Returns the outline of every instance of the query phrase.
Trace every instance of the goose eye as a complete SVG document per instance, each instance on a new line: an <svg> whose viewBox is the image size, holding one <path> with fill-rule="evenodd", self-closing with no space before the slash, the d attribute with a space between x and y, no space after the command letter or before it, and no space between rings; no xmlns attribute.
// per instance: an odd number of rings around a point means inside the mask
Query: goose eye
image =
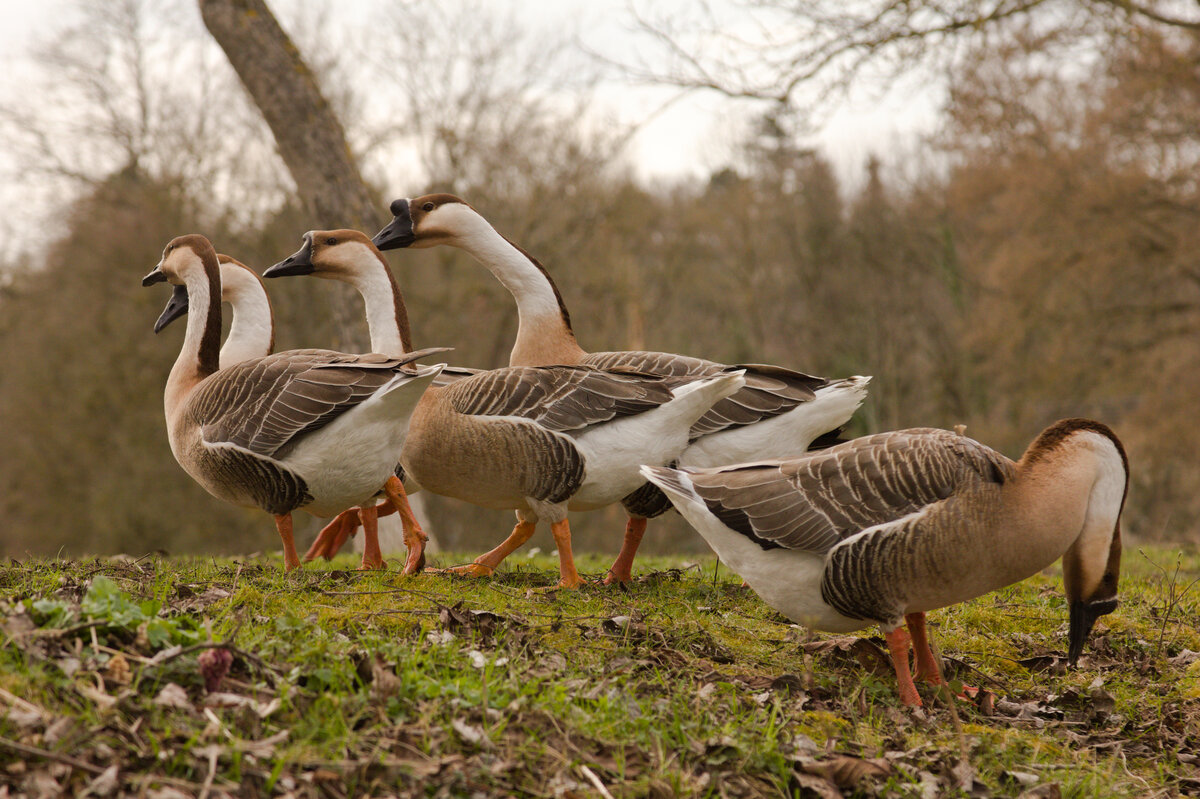
<svg viewBox="0 0 1200 799"><path fill-rule="evenodd" d="M433 202L426 202L422 207L425 212L430 212L434 210L436 206Z"/></svg>
<svg viewBox="0 0 1200 799"><path fill-rule="evenodd" d="M328 237L325 242L328 245L334 245L337 243L337 239L334 237Z"/></svg>

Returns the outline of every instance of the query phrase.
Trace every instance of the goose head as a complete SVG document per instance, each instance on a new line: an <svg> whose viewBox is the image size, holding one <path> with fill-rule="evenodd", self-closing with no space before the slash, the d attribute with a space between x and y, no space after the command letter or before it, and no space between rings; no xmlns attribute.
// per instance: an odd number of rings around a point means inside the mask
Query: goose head
<svg viewBox="0 0 1200 799"><path fill-rule="evenodd" d="M269 304L261 278L249 267L237 260L225 254L216 254L220 266L222 302L227 302L236 307L252 300L265 301L269 310ZM186 286L177 285L162 314L156 322L154 330L158 332L188 312L188 298ZM156 274L152 272L145 280L149 280ZM165 280L165 275L160 279L156 278L154 282Z"/></svg>
<svg viewBox="0 0 1200 799"><path fill-rule="evenodd" d="M1108 426L1089 419L1065 419L1046 429L1030 446L1022 460L1027 465L1043 460L1058 461L1061 467L1085 474L1090 486L1082 530L1062 557L1064 585L1069 605L1069 663L1075 664L1097 619L1114 611L1118 604L1117 592L1122 544L1121 540L1120 519L1128 489L1128 459L1122 443Z"/></svg>
<svg viewBox="0 0 1200 799"><path fill-rule="evenodd" d="M474 220L483 221L470 205L460 198L449 194L431 194L412 199L397 199L389 205L394 219L371 240L381 250L409 247L420 248L453 243Z"/></svg>
<svg viewBox="0 0 1200 799"><path fill-rule="evenodd" d="M189 276L198 280L206 274L208 268L205 261L209 259L216 263L216 253L208 239L199 234L189 234L174 238L165 246L161 259L152 271L142 279L142 286L149 286L163 282L168 282L174 285L185 285Z"/></svg>
<svg viewBox="0 0 1200 799"><path fill-rule="evenodd" d="M261 279L256 272L246 265L226 254L218 254L222 284L222 301L236 305L241 301L252 297L256 298L265 296L266 291Z"/></svg>
<svg viewBox="0 0 1200 799"><path fill-rule="evenodd" d="M357 276L386 266L376 248L364 233L349 229L308 231L303 238L303 244L297 252L268 268L262 275L266 278L299 275L305 275L354 283Z"/></svg>
<svg viewBox="0 0 1200 799"><path fill-rule="evenodd" d="M142 279L142 286L149 286L164 282L172 284L175 288L163 312L155 323L154 332L158 333L172 321L188 311L188 295L186 285L189 278L193 280L208 280L208 268L206 261L216 261L216 255L211 243L203 236L195 233L177 237L167 244L160 260L153 270Z"/></svg>
<svg viewBox="0 0 1200 799"><path fill-rule="evenodd" d="M304 235L302 247L294 254L267 269L262 275L267 278L296 275L306 275L348 283L357 289L364 299L372 347L375 351L394 355L412 351L410 328L402 294L382 254L364 233L350 229L310 231Z"/></svg>

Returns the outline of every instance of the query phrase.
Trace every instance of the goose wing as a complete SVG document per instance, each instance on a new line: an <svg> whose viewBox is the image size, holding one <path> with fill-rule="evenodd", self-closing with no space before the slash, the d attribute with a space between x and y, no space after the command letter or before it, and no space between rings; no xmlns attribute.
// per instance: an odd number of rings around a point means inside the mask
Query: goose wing
<svg viewBox="0 0 1200 799"><path fill-rule="evenodd" d="M543 366L539 367L512 367L494 370L459 380L443 389L455 410L466 415L497 417L517 417L530 420L550 431L561 432L579 429L650 410L669 401L673 396L667 382L657 377L629 372L608 372L585 366Z"/></svg>
<svg viewBox="0 0 1200 799"><path fill-rule="evenodd" d="M731 528L766 548L786 548L824 554L840 542L868 528L894 522L956 495L986 485L1000 485L1012 477L1015 464L999 453L957 433L933 429L912 429L868 436L799 458L691 472L688 478L711 512Z"/></svg>
<svg viewBox="0 0 1200 799"><path fill-rule="evenodd" d="M296 350L247 361L216 373L199 385L188 404L187 412L192 422L200 426L204 440L209 444L231 445L258 456L278 458L300 437L320 429L370 397L416 359L443 349L430 349L395 358L378 354L352 355L324 350Z"/></svg>
<svg viewBox="0 0 1200 799"><path fill-rule="evenodd" d="M722 430L755 423L786 413L802 403L813 400L815 391L829 383L826 379L772 365L754 364L727 365L702 359L670 353L639 351L591 353L583 362L601 369L630 368L649 374L692 378L709 377L731 369L744 369L746 385L732 395L719 401L692 426L690 433L692 439Z"/></svg>

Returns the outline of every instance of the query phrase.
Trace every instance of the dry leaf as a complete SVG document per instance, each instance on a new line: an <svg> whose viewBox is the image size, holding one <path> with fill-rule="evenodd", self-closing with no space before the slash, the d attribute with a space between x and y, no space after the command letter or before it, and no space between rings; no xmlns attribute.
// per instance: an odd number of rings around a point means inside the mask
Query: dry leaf
<svg viewBox="0 0 1200 799"><path fill-rule="evenodd" d="M487 746L490 742L482 729L476 726L470 725L458 719L453 719L451 724L456 733L465 741L474 745Z"/></svg>
<svg viewBox="0 0 1200 799"><path fill-rule="evenodd" d="M888 677L894 675L894 669L889 656L882 649L867 638L846 636L820 640L802 644L801 650L809 654L830 654L846 659L851 658L869 672L880 677Z"/></svg>
<svg viewBox="0 0 1200 799"><path fill-rule="evenodd" d="M118 765L112 765L91 781L85 790L83 796L93 795L99 797L107 797L119 786Z"/></svg>
<svg viewBox="0 0 1200 799"><path fill-rule="evenodd" d="M118 653L111 657L105 667L105 677L118 685L128 685L132 680L132 671L127 660L123 654Z"/></svg>
<svg viewBox="0 0 1200 799"><path fill-rule="evenodd" d="M171 707L183 709L192 709L191 703L185 689L174 683L167 683L153 700L153 704L166 707Z"/></svg>

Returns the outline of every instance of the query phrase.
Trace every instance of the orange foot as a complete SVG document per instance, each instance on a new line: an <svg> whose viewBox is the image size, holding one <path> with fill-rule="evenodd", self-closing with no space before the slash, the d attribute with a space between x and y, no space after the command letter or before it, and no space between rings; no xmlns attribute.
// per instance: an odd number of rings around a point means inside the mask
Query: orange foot
<svg viewBox="0 0 1200 799"><path fill-rule="evenodd" d="M337 553L347 540L355 534L360 523L358 508L351 508L339 514L321 530L305 556L304 561L309 562L319 557L329 560Z"/></svg>
<svg viewBox="0 0 1200 799"><path fill-rule="evenodd" d="M631 567L647 525L647 519L632 516L628 519L621 550L609 571L602 581L605 586L618 582L625 583L632 580Z"/></svg>

